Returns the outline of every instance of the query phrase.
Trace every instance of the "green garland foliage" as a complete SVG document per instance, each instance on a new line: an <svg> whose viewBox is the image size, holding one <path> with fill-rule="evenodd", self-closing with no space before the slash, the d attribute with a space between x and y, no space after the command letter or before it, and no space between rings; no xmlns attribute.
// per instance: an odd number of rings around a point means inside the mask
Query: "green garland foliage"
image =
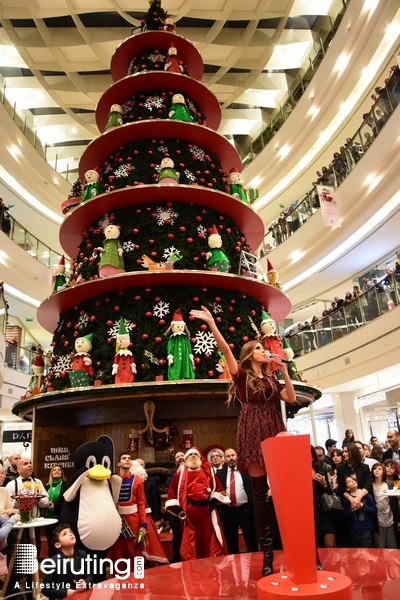
<svg viewBox="0 0 400 600"><path fill-rule="evenodd" d="M200 147L185 140L178 140L174 138L167 138L163 139L142 139L126 143L114 152L99 166L103 172L99 181L105 192L139 185L157 183L158 174L162 158L169 157L173 160L175 169L180 175L179 179L180 183L189 185L194 183L212 189L228 192L227 178L216 155L208 149ZM187 134L190 135L190 128Z"/></svg>
<svg viewBox="0 0 400 600"><path fill-rule="evenodd" d="M73 279L80 277L80 281L90 280L98 276L99 253L95 250L103 245L104 237L101 224L109 221L120 227L120 244L127 249L123 254L125 272L143 271L142 258L145 255L155 262L166 262L168 250L172 247L179 251L183 258L176 263L176 269L206 270L206 254L209 250L207 239L210 230L215 223L222 239L222 248L231 263L231 272L238 273L241 250L250 251L245 237L232 218L212 209L199 206L174 202L152 204L143 204L117 209L111 214L95 220L84 234L84 238L77 250L77 255L73 264L74 268Z"/></svg>
<svg viewBox="0 0 400 600"><path fill-rule="evenodd" d="M133 95L125 99L121 106L124 112L123 117L124 123L135 122L140 120L163 119L167 119L172 106L172 95L182 92L177 88L167 90L161 89L144 91ZM205 124L205 118L201 113L197 104L193 99L187 96L185 99L187 106L195 122L201 124Z"/></svg>
<svg viewBox="0 0 400 600"><path fill-rule="evenodd" d="M208 287L163 285L124 290L101 295L80 303L60 316L59 324L53 338L53 350L52 369L47 379L47 384L58 391L69 385L67 372L59 369L64 359L74 353L74 343L78 336L93 334L93 347L91 355L97 378L105 384L113 383L112 370L116 346L116 335L120 318L124 318L127 324L137 369L136 381L154 381L157 375L167 378L167 347L168 335L164 335L169 327L175 311L180 307L189 331L195 359L196 379L216 379L220 376L217 367L220 359L216 347L211 348L197 342L209 332L206 325L188 315L191 309L206 306L212 311L222 333L231 343L232 350L237 357L243 344L257 335L251 323L258 327L263 305L253 297L234 291ZM160 307L164 307L163 316L160 316Z"/></svg>

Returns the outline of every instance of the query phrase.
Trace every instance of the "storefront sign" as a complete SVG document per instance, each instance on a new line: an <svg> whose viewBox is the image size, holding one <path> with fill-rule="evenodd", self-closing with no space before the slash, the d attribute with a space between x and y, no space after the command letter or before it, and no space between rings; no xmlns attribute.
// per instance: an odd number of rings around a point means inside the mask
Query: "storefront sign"
<svg viewBox="0 0 400 600"><path fill-rule="evenodd" d="M12 431L3 431L3 443L11 443L28 442L32 442L32 432L27 430L22 430Z"/></svg>
<svg viewBox="0 0 400 600"><path fill-rule="evenodd" d="M359 397L354 399L354 407L357 411L364 406L374 404L386 400L386 392L378 392L368 395Z"/></svg>

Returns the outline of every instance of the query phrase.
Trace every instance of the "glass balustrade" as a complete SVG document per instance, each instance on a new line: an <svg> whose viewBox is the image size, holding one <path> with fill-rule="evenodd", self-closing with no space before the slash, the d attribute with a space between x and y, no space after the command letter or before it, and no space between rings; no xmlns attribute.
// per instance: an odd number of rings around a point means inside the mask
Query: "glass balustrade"
<svg viewBox="0 0 400 600"><path fill-rule="evenodd" d="M4 362L5 366L27 374L33 374L32 367L35 360L40 353L34 350L25 347L11 341L6 341ZM44 365L44 369L43 376L45 376L49 370L50 366L50 359L46 354L42 354Z"/></svg>
<svg viewBox="0 0 400 600"><path fill-rule="evenodd" d="M339 339L363 326L369 322L394 309L400 304L400 273L389 274L367 290L354 300L331 312L326 310L321 318L306 325L299 323L297 332L290 331L286 338L294 353L295 358L316 350Z"/></svg>
<svg viewBox="0 0 400 600"><path fill-rule="evenodd" d="M9 236L11 240L33 257L47 267L52 268L57 265L61 257L61 255L46 245L38 239L13 218L9 214L7 210L2 209L0 212L0 230L4 233Z"/></svg>
<svg viewBox="0 0 400 600"><path fill-rule="evenodd" d="M400 83L400 70L397 66L383 90L379 99L368 113L363 113L363 123L351 138L347 138L344 146L335 154L330 168L324 169L313 186L300 201L295 201L292 206L284 210L274 218L264 238L262 247L260 251L262 257L283 243L315 214L320 207L319 197L316 185L333 185L336 190L356 166L368 149L373 143L398 106L394 93L393 88Z"/></svg>

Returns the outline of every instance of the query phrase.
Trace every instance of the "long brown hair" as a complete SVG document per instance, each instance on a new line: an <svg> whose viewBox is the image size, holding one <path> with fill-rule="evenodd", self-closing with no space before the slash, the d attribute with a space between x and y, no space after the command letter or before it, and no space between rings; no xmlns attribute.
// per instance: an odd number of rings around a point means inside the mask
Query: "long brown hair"
<svg viewBox="0 0 400 600"><path fill-rule="evenodd" d="M241 349L240 356L238 363L247 373L248 377L248 384L253 392L260 392L264 390L264 385L259 377L254 371L252 365L252 359L255 346L261 342L258 340L253 340L244 344ZM232 380L228 389L228 397L227 404L229 405L235 398L237 394L236 384ZM261 368L262 374L265 376L271 376L268 363L262 363Z"/></svg>

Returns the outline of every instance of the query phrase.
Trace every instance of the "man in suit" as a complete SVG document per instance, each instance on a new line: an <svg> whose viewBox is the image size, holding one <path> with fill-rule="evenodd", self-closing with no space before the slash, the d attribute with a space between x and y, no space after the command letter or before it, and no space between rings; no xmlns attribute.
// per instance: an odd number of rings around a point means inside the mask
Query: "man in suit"
<svg viewBox="0 0 400 600"><path fill-rule="evenodd" d="M398 470L400 467L400 435L399 431L395 430L389 430L387 434L387 441L390 446L390 448L384 452L383 456L382 461L389 459L393 459L398 465Z"/></svg>
<svg viewBox="0 0 400 600"><path fill-rule="evenodd" d="M151 516L157 529L160 525L161 519L161 499L157 479L149 474L147 478L144 482L145 495L148 507L151 509ZM145 469L145 461L141 458L137 458L136 461Z"/></svg>
<svg viewBox="0 0 400 600"><path fill-rule="evenodd" d="M231 505L222 505L218 508L224 534L229 554L235 554L239 553L239 527L241 528L246 546L247 552L254 552L258 551L258 545L255 527L252 498L253 494L251 480L249 476L239 472L236 466L237 458L236 451L230 448L225 451L225 467L216 471L216 475L220 480L226 491L231 501Z"/></svg>

